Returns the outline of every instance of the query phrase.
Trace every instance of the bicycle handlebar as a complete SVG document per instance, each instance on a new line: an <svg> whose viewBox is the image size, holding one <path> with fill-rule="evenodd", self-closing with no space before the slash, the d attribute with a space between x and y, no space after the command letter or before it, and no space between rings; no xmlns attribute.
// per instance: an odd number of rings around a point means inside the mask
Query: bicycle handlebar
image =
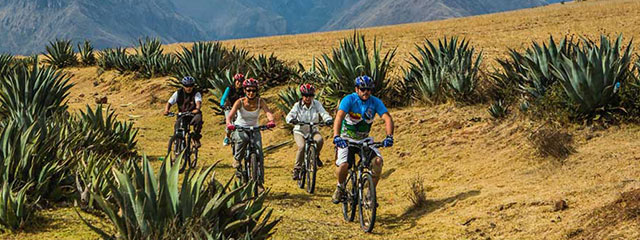
<svg viewBox="0 0 640 240"><path fill-rule="evenodd" d="M244 127L246 126L240 126L236 125L235 128L236 131L259 131L271 129L265 125L261 125L256 127L254 126Z"/></svg>
<svg viewBox="0 0 640 240"><path fill-rule="evenodd" d="M306 125L311 126L332 126L330 125L329 125L323 122L318 123L304 122L300 121L294 124L293 123L289 123L289 124L302 126Z"/></svg>
<svg viewBox="0 0 640 240"><path fill-rule="evenodd" d="M178 117L189 116L193 116L195 115L191 112L179 112L177 113ZM172 117L176 115L177 114L173 112L169 112L166 116L168 117Z"/></svg>
<svg viewBox="0 0 640 240"><path fill-rule="evenodd" d="M384 146L383 142L361 142L347 141L349 147L372 147L379 148L384 147Z"/></svg>

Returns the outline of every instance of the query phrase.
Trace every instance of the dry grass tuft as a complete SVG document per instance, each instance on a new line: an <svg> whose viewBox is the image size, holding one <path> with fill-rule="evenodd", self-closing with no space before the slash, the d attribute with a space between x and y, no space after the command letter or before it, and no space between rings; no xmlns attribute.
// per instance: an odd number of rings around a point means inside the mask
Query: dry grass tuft
<svg viewBox="0 0 640 240"><path fill-rule="evenodd" d="M422 176L418 175L410 181L409 186L409 191L407 195L408 200L411 202L411 206L409 207L408 212L425 207L428 202L426 193L429 189L424 187L424 179Z"/></svg>
<svg viewBox="0 0 640 240"><path fill-rule="evenodd" d="M530 134L528 138L531 143L538 153L544 157L550 156L556 159L561 160L565 159L571 154L576 152L573 146L573 136L565 130L560 128L554 127L544 126L543 126L535 130Z"/></svg>

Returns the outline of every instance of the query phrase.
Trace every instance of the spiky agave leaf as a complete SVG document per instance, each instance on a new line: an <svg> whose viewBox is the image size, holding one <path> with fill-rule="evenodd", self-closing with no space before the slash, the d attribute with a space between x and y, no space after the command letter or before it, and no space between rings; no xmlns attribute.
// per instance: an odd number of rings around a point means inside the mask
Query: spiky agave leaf
<svg viewBox="0 0 640 240"><path fill-rule="evenodd" d="M208 89L212 88L209 81L214 78L216 74L220 74L224 67L223 60L225 56L225 50L219 42L197 42L190 48L183 47L181 52L176 55L177 59L177 65L173 73L174 78L172 82L175 86L179 86L179 80L186 76L192 76L196 81L197 87L201 89Z"/></svg>
<svg viewBox="0 0 640 240"><path fill-rule="evenodd" d="M269 56L261 54L251 62L251 68L253 76L254 76L261 81L261 85L265 88L269 88L285 84L293 77L295 76L295 71L291 68L283 61L279 59L273 53Z"/></svg>
<svg viewBox="0 0 640 240"><path fill-rule="evenodd" d="M94 48L89 40L84 40L84 41L81 45L80 43L77 45L78 51L80 54L80 59L81 63L85 66L90 66L95 64L96 62L95 54L94 52Z"/></svg>
<svg viewBox="0 0 640 240"><path fill-rule="evenodd" d="M583 38L584 47L574 46L576 57L572 58L566 56L562 56L562 62L557 66L553 66L554 75L558 78L568 96L577 106L577 110L584 116L592 117L602 113L606 114L610 111L617 107L617 93L615 88L616 84L627 83L631 75L630 67L631 63L632 41L631 40L623 51L622 35L618 36L615 42L611 42L607 37L603 35L600 40L600 46Z"/></svg>
<svg viewBox="0 0 640 240"><path fill-rule="evenodd" d="M46 46L45 62L55 67L60 68L68 67L77 65L78 61L75 54L71 40L63 40L57 39L48 43L50 44Z"/></svg>
<svg viewBox="0 0 640 240"><path fill-rule="evenodd" d="M0 190L0 230L11 232L20 228L27 222L33 213L34 209L32 207L27 191L31 187L31 183L18 188L17 193L14 189L14 184L9 182L8 178L3 178L2 183L3 181L2 187Z"/></svg>

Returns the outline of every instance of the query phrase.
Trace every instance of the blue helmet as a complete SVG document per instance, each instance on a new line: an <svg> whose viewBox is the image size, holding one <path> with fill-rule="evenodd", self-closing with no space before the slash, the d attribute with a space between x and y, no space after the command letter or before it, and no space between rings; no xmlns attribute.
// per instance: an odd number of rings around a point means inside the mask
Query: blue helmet
<svg viewBox="0 0 640 240"><path fill-rule="evenodd" d="M195 79L193 77L189 76L185 76L181 81L182 85L187 87L194 86L195 84Z"/></svg>
<svg viewBox="0 0 640 240"><path fill-rule="evenodd" d="M368 76L366 75L362 75L364 76L360 76L355 79L355 86L359 88L374 88L374 83L372 79Z"/></svg>

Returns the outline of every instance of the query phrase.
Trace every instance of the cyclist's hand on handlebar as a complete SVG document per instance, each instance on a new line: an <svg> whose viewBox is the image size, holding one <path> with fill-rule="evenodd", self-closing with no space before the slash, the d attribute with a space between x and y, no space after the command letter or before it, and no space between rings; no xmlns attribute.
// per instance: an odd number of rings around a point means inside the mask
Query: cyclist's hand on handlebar
<svg viewBox="0 0 640 240"><path fill-rule="evenodd" d="M383 146L385 147L389 147L393 146L394 140L393 141L393 136L391 135L387 135L387 136L383 141Z"/></svg>
<svg viewBox="0 0 640 240"><path fill-rule="evenodd" d="M330 120L325 121L325 125L329 126L333 125L334 121L330 119Z"/></svg>
<svg viewBox="0 0 640 240"><path fill-rule="evenodd" d="M345 148L347 147L347 143L344 139L339 136L335 136L333 142L338 148Z"/></svg>
<svg viewBox="0 0 640 240"><path fill-rule="evenodd" d="M295 124L294 125L299 123L300 122L296 119L291 119L289 123L291 124Z"/></svg>
<svg viewBox="0 0 640 240"><path fill-rule="evenodd" d="M273 121L269 121L266 126L269 128L275 128L276 126L275 122Z"/></svg>
<svg viewBox="0 0 640 240"><path fill-rule="evenodd" d="M169 111L165 110L164 112L163 110L163 115L167 116L171 113Z"/></svg>
<svg viewBox="0 0 640 240"><path fill-rule="evenodd" d="M235 125L231 124L228 124L227 127L228 130L233 131L236 129Z"/></svg>
<svg viewBox="0 0 640 240"><path fill-rule="evenodd" d="M190 112L193 114L197 114L201 111L199 109L195 109Z"/></svg>

